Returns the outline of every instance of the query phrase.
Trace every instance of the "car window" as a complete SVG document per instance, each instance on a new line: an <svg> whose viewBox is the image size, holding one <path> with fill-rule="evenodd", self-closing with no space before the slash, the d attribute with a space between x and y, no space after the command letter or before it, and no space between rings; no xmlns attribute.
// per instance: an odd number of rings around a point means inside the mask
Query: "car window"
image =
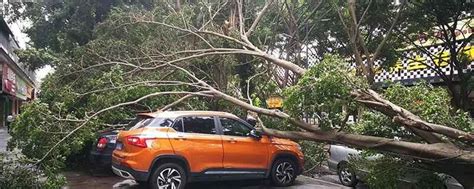
<svg viewBox="0 0 474 189"><path fill-rule="evenodd" d="M184 132L183 124L183 120L180 118L179 119L178 118L172 126L173 129L179 132Z"/></svg>
<svg viewBox="0 0 474 189"><path fill-rule="evenodd" d="M136 125L138 125L136 124L144 119L143 117L136 117L134 120L130 121L126 127L126 128L130 129L134 127Z"/></svg>
<svg viewBox="0 0 474 189"><path fill-rule="evenodd" d="M216 130L213 117L184 117L183 120L184 132L188 133L192 133L211 134L217 134Z"/></svg>
<svg viewBox="0 0 474 189"><path fill-rule="evenodd" d="M173 120L172 120L168 118L153 118L150 117L146 118L142 118L137 121L135 119L135 125L129 129L132 130L147 127L169 127L173 124ZM132 122L133 124L133 121Z"/></svg>
<svg viewBox="0 0 474 189"><path fill-rule="evenodd" d="M173 124L173 120L172 120L168 118L155 118L145 127L169 127Z"/></svg>
<svg viewBox="0 0 474 189"><path fill-rule="evenodd" d="M220 118L221 126L222 124L223 133L224 135L237 136L249 136L251 129L249 127L237 120L228 118Z"/></svg>
<svg viewBox="0 0 474 189"><path fill-rule="evenodd" d="M136 122L134 126L129 129L132 130L133 130L145 127L147 125L152 121L152 118L143 118L141 119L137 122Z"/></svg>

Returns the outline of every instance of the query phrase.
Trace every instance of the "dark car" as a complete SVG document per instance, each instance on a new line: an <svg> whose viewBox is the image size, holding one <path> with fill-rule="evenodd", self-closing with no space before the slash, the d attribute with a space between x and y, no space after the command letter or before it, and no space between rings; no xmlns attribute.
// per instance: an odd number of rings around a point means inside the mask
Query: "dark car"
<svg viewBox="0 0 474 189"><path fill-rule="evenodd" d="M92 148L90 152L90 161L95 169L100 169L109 170L111 166L112 157L112 153L115 148L116 144L117 135L119 131L120 130L109 130L101 132L100 132L97 139L93 144Z"/></svg>
<svg viewBox="0 0 474 189"><path fill-rule="evenodd" d="M97 140L93 144L90 153L89 159L93 168L93 172L96 171L110 171L112 163L112 153L116 147L117 136L120 130L127 130L146 117L138 115L136 119L131 120L125 127L118 129L111 129L100 132L98 134Z"/></svg>

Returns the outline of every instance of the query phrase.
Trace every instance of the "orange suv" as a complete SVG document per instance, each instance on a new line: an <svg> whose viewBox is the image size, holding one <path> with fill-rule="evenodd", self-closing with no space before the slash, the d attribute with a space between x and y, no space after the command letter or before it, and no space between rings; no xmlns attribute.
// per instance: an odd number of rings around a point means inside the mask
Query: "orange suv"
<svg viewBox="0 0 474 189"><path fill-rule="evenodd" d="M184 188L187 182L200 181L253 179L268 178L277 186L290 186L302 171L303 167L304 156L298 144L292 141L263 135L254 130L251 125L232 114L223 112L203 111L168 111L153 113L139 114L132 127L127 131L121 131L118 135L117 144L112 156L112 169L114 173L125 178L133 179L140 183L148 183L151 188L160 188L180 189Z"/></svg>

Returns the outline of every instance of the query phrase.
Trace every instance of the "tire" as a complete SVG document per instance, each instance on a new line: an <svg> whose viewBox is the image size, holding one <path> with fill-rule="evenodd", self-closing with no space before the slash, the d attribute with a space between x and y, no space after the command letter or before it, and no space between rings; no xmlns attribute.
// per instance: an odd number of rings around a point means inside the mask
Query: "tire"
<svg viewBox="0 0 474 189"><path fill-rule="evenodd" d="M273 163L270 176L271 181L274 186L283 187L289 186L293 185L295 180L297 176L297 169L296 165L294 161L290 159L282 158L283 159L278 159Z"/></svg>
<svg viewBox="0 0 474 189"><path fill-rule="evenodd" d="M338 165L338 169L337 171L339 179L342 185L352 187L356 186L358 182L355 172L349 167L347 163L343 162Z"/></svg>
<svg viewBox="0 0 474 189"><path fill-rule="evenodd" d="M150 188L154 189L158 189L164 186L164 189L184 189L186 184L187 178L186 172L184 171L183 167L177 164L173 163L164 163L156 168L153 173L149 180L149 184ZM174 188L172 187L174 184Z"/></svg>

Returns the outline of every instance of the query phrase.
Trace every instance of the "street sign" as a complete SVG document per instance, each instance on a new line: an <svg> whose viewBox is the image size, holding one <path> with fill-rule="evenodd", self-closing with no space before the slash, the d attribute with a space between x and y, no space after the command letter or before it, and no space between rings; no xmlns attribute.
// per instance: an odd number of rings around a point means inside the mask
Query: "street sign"
<svg viewBox="0 0 474 189"><path fill-rule="evenodd" d="M282 97L278 96L273 96L269 97L266 101L267 105L268 108L273 109L277 109L282 108L283 101Z"/></svg>

